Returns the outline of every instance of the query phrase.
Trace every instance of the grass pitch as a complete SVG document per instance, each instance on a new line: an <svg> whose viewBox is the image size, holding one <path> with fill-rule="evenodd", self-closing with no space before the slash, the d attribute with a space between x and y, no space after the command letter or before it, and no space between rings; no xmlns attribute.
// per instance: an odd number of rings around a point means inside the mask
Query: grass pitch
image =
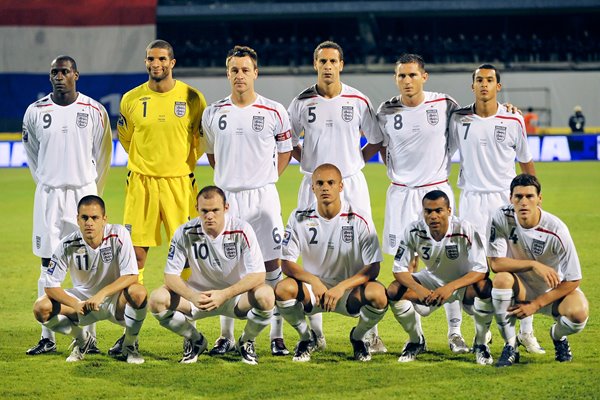
<svg viewBox="0 0 600 400"><path fill-rule="evenodd" d="M26 356L24 351L38 340L39 328L30 310L36 297L36 282L39 275L39 260L31 254L31 223L34 185L27 169L3 169L0 175L0 185L3 189L0 232L1 274L4 288L0 293L0 398L113 399L121 398L190 399L296 399L379 398L423 399L432 398L473 399L530 398L583 399L600 397L600 384L596 375L600 372L600 335L596 318L600 296L600 248L598 241L600 224L600 162L538 163L536 167L543 186L544 208L560 217L569 227L578 250L584 276L581 286L590 301L591 316L585 331L570 338L574 361L563 365L554 361L552 343L548 335L551 318L536 315L534 324L537 336L547 351L546 356L522 353L521 364L505 369L477 366L472 355L451 355L446 342L446 324L443 310L422 320L429 351L412 364L399 364L396 360L407 336L389 312L380 324L379 330L389 350L388 354L374 356L371 363L353 362L348 335L355 320L335 315L325 315L324 322L328 348L306 364L293 363L290 357L271 357L267 330L258 337L257 344L260 365L253 367L240 363L237 354L215 359L202 354L197 364L179 366L182 340L162 327L149 314L140 337L140 349L146 360L146 364L135 366L115 361L105 355L88 355L82 362L67 365L69 338L58 335L58 353L34 357ZM110 171L104 196L110 223L122 223L126 169L115 168ZM374 220L381 234L383 226L385 192L389 183L383 166L371 164L364 169L370 188ZM287 169L278 185L285 221L296 203L296 194L301 177L295 165ZM151 249L145 274L146 284L150 291L161 284L167 244ZM121 328L108 322L100 322L97 328L100 348L105 352L121 333ZM218 317L198 321L198 326L211 343L218 335ZM387 285L392 281L391 257L386 256L379 279ZM212 183L212 171L207 167L198 167L196 172L201 185ZM473 323L465 313L462 331L469 343L473 336ZM287 345L291 350L297 341L297 333L286 323L285 331ZM499 356L502 346L500 335L493 325L494 342L491 347L495 359ZM236 335L241 332L244 323L236 322ZM456 182L456 165L451 181Z"/></svg>

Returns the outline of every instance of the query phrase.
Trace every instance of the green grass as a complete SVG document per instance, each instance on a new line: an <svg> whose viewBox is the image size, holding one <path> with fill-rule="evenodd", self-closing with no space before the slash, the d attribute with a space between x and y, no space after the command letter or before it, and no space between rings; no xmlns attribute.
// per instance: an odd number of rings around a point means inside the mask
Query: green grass
<svg viewBox="0 0 600 400"><path fill-rule="evenodd" d="M553 348L548 333L552 320L544 316L536 316L535 327L539 339L549 352L545 355L522 354L522 363L512 368L500 369L476 366L471 355L452 355L447 348L445 316L442 310L422 320L430 351L411 364L398 364L396 359L407 336L389 312L380 324L380 333L391 353L374 356L372 362L364 364L352 361L348 332L356 321L336 315L326 315L324 319L328 346L326 352L314 354L310 363L298 365L289 358L271 358L268 349L268 332L263 332L256 342L261 362L256 368L242 364L234 354L221 359L202 355L196 365L179 365L177 361L181 354L181 338L162 328L150 314L142 331L139 344L147 362L140 366L132 366L112 360L106 355L87 356L85 360L75 365L65 363L69 338L58 336L58 353L36 357L25 356L24 351L38 339L39 329L30 310L36 296L36 283L39 273L39 260L31 254L32 207L34 186L27 169L3 169L0 175L0 185L3 189L0 232L2 261L0 267L3 289L0 293L0 398L78 398L261 399L399 398L404 399L442 398L463 399L495 398L564 399L599 398L600 394L599 372L600 338L596 316L600 299L600 248L597 235L600 231L600 163L583 162L579 163L541 163L536 166L543 186L544 208L562 218L569 227L578 250L584 277L581 285L591 304L591 317L585 330L570 340L574 356L573 363L559 364L553 360ZM382 233L385 195L388 183L383 165L369 165L365 169L371 192L373 215L378 231ZM116 168L110 171L105 197L110 222L121 223L126 169ZM297 167L293 166L286 171L279 184L285 220L295 205L297 188L301 178ZM160 286L167 247L163 245L150 251L145 277L149 290ZM106 352L121 332L120 327L102 321L98 326L99 347ZM198 326L211 342L218 336L218 317L199 321ZM392 281L391 257L386 256L379 279L387 285ZM212 171L206 167L198 167L196 173L202 185L212 182ZM492 352L497 359L503 344L494 326ZM465 315L462 331L468 341L472 340L473 324ZM286 324L285 331L288 347L293 347L297 339L296 333ZM240 332L244 324L236 322L236 334ZM451 182L457 181L455 170Z"/></svg>

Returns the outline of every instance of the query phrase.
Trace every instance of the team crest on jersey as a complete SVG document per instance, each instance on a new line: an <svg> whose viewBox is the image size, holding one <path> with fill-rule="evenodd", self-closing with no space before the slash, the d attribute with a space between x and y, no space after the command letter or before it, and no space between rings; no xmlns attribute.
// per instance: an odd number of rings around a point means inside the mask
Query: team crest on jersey
<svg viewBox="0 0 600 400"><path fill-rule="evenodd" d="M342 117L343 121L348 122L352 121L354 112L353 111L354 107L352 106L342 106Z"/></svg>
<svg viewBox="0 0 600 400"><path fill-rule="evenodd" d="M263 130L264 126L264 121L265 117L263 116L253 116L252 123L252 127L254 131L259 132Z"/></svg>
<svg viewBox="0 0 600 400"><path fill-rule="evenodd" d="M185 115L187 106L186 102L178 102L176 101L174 105L174 112L176 116L181 118L182 117Z"/></svg>
<svg viewBox="0 0 600 400"><path fill-rule="evenodd" d="M230 242L228 243L224 243L223 246L225 256L229 259L233 259L237 257L238 252L237 251L237 247L235 242Z"/></svg>
<svg viewBox="0 0 600 400"><path fill-rule="evenodd" d="M403 246L399 246L396 253L394 258L396 261L400 261L402 258L405 251L405 249Z"/></svg>
<svg viewBox="0 0 600 400"><path fill-rule="evenodd" d="M353 226L343 226L342 229L342 240L347 243L353 242L354 238L354 231Z"/></svg>
<svg viewBox="0 0 600 400"><path fill-rule="evenodd" d="M438 110L436 109L432 109L430 110L426 110L426 114L428 123L431 125L437 125L439 121L439 117Z"/></svg>
<svg viewBox="0 0 600 400"><path fill-rule="evenodd" d="M392 247L396 247L396 235L394 234L389 234L389 238L390 246Z"/></svg>
<svg viewBox="0 0 600 400"><path fill-rule="evenodd" d="M83 128L87 127L88 123L89 114L85 113L79 113L78 111L76 118L76 124L79 128Z"/></svg>
<svg viewBox="0 0 600 400"><path fill-rule="evenodd" d="M113 259L113 255L111 247L100 248L100 254L101 258L104 263L110 263Z"/></svg>
<svg viewBox="0 0 600 400"><path fill-rule="evenodd" d="M532 253L535 255L540 256L543 254L546 242L540 240L534 239L532 243Z"/></svg>
<svg viewBox="0 0 600 400"><path fill-rule="evenodd" d="M507 128L504 126L495 126L494 133L495 138L497 142L502 142L505 140L506 136L506 132Z"/></svg>
<svg viewBox="0 0 600 400"><path fill-rule="evenodd" d="M445 245L445 250L447 258L453 260L458 258L459 256L459 254L458 245L447 245L446 247Z"/></svg>

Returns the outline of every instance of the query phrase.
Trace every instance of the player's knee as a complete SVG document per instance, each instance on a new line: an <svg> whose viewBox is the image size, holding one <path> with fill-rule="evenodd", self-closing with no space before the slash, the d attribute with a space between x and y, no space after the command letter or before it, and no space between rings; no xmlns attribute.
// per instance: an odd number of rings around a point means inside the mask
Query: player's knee
<svg viewBox="0 0 600 400"><path fill-rule="evenodd" d="M152 313L157 313L161 312L165 310L169 307L170 303L170 295L168 291L165 287L161 287L151 292L148 300L148 304L149 308Z"/></svg>
<svg viewBox="0 0 600 400"><path fill-rule="evenodd" d="M512 274L507 272L500 272L495 275L495 276L493 280L493 288L500 289L510 289L513 287L514 283L514 278Z"/></svg>
<svg viewBox="0 0 600 400"><path fill-rule="evenodd" d="M148 295L145 287L139 283L135 283L127 288L128 297L128 301L132 307L137 308L142 308L146 303Z"/></svg>
<svg viewBox="0 0 600 400"><path fill-rule="evenodd" d="M47 322L50 318L53 308L52 303L47 296L43 296L38 298L34 304L33 308L33 312L35 317L38 322L42 323Z"/></svg>
<svg viewBox="0 0 600 400"><path fill-rule="evenodd" d="M386 291L387 298L392 301L396 301L400 300L405 290L400 290L403 288L401 284L397 281L393 281L388 287Z"/></svg>
<svg viewBox="0 0 600 400"><path fill-rule="evenodd" d="M571 301L566 310L566 312L564 312L564 316L570 320L575 323L583 323L588 319L589 315L589 309L587 301L582 301L578 299L574 301Z"/></svg>
<svg viewBox="0 0 600 400"><path fill-rule="evenodd" d="M275 296L276 300L281 301L289 300L293 299L297 297L298 290L298 286L295 280L291 278L286 278L281 281L276 285L275 290Z"/></svg>
<svg viewBox="0 0 600 400"><path fill-rule="evenodd" d="M261 310L270 310L274 307L275 303L275 296L272 288L265 284L263 284L252 290L252 299L255 304L252 305L256 307Z"/></svg>
<svg viewBox="0 0 600 400"><path fill-rule="evenodd" d="M368 304L375 308L379 309L383 309L388 305L388 300L386 290L383 285L378 282L368 282L365 288L365 298Z"/></svg>

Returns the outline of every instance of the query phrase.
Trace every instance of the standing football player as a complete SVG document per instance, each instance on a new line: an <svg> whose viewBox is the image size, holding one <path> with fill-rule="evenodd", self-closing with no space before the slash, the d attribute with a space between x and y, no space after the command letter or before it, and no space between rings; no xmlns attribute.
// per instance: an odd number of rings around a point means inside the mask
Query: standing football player
<svg viewBox="0 0 600 400"><path fill-rule="evenodd" d="M41 271L38 283L38 297L43 296L46 271L53 253L62 238L78 230L76 217L78 200L87 195L102 193L112 154L112 135L108 116L102 104L76 90L79 73L75 59L62 54L52 61L49 76L53 91L29 106L24 116L22 141L26 152L28 165L36 186L33 217L33 253L41 259ZM37 355L57 350L54 332L43 326L41 340L27 351L27 355ZM95 338L95 325L90 325L88 329ZM99 352L94 343L91 352Z"/></svg>
<svg viewBox="0 0 600 400"><path fill-rule="evenodd" d="M362 170L366 162L379 151L383 138L378 126L375 113L370 101L363 93L341 82L340 75L344 66L344 57L342 47L333 41L325 41L316 47L313 54L313 65L317 75L317 83L304 90L291 103L288 110L292 127L293 156L300 161L301 171L304 175L298 194L298 209L304 209L314 201L315 197L311 189L313 173L317 166L326 163L334 164L340 169L344 182L344 191L342 196L370 215L371 210L368 186ZM316 332L320 348L325 347L325 339L323 335L321 313L311 317L311 326ZM371 352L386 352L385 346L377 334L376 327L370 336ZM368 142L361 150L360 143L361 134L365 136ZM303 145L299 142L302 132L304 138Z"/></svg>
<svg viewBox="0 0 600 400"><path fill-rule="evenodd" d="M265 262L267 284L273 287L282 279L280 263L283 226L279 196L275 184L291 159L292 145L289 118L283 106L256 93L253 87L258 76L257 53L247 46L236 46L228 52L226 60L227 74L231 87L231 95L210 105L203 114L202 123L206 138L206 152L210 164L215 170L214 180L216 185L224 190L229 204L229 214L249 222L256 234ZM220 355L234 349L233 319L221 317L221 336L209 354ZM283 340L282 318L276 313L271 324L271 350L273 355L289 355Z"/></svg>
<svg viewBox="0 0 600 400"><path fill-rule="evenodd" d="M451 154L458 148L460 155L460 168L458 186L461 190L459 212L461 219L468 221L477 229L482 237L488 237L490 219L495 210L509 202L509 187L512 179L516 176L515 157L519 163L521 171L535 176L535 168L528 146L523 117L519 114L512 114L497 102L497 96L501 88L499 71L492 64L482 64L472 73L472 87L475 97L475 103L458 110L453 114L449 125ZM522 319L518 340L530 353L545 353L533 332L533 318Z"/></svg>
<svg viewBox="0 0 600 400"><path fill-rule="evenodd" d="M488 254L491 261L491 268L496 274L493 280L492 298L498 326L505 344L497 366L502 367L510 366L519 361L518 340L515 330L515 322L517 318L522 320L536 313L542 313L553 317L556 321L549 330L555 349L555 359L560 362L567 362L573 360L567 336L581 332L585 327L589 314L589 305L584 293L579 289L582 273L577 253L567 226L557 217L541 209L542 196L540 183L534 175L521 174L514 178L510 185L510 204L500 208L493 215L491 222L491 229Z"/></svg>

